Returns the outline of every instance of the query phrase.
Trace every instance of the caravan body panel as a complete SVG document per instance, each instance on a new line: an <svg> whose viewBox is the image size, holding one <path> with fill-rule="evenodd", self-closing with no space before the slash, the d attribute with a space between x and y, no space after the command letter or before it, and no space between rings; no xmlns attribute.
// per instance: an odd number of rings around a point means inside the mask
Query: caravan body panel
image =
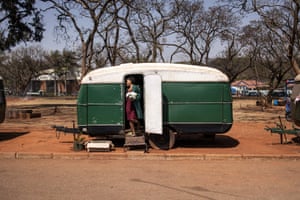
<svg viewBox="0 0 300 200"><path fill-rule="evenodd" d="M225 133L231 128L233 120L232 113L232 101L229 81L227 76L218 70L210 67L177 64L161 63L142 63L140 64L127 64L114 67L103 68L92 71L83 78L77 104L78 112L78 126L84 132L93 136L108 135L122 135L126 124L125 111L125 77L129 75L142 75L144 78L143 88L144 92L144 103L146 132L160 133L162 128L161 124L168 126L183 134L198 133ZM162 113L156 122L149 112L158 113ZM160 93L147 94L151 87ZM152 80L146 77L157 77ZM159 83L158 87L154 83ZM161 105L157 107L157 102ZM157 123L156 127L153 125Z"/></svg>

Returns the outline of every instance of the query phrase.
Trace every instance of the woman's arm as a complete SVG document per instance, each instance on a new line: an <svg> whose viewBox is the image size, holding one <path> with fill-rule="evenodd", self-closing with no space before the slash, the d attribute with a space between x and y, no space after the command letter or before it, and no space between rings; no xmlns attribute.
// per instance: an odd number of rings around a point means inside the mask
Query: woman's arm
<svg viewBox="0 0 300 200"><path fill-rule="evenodd" d="M137 95L136 100L140 100L141 96L140 93L140 89L138 85L132 85L132 91L136 93Z"/></svg>

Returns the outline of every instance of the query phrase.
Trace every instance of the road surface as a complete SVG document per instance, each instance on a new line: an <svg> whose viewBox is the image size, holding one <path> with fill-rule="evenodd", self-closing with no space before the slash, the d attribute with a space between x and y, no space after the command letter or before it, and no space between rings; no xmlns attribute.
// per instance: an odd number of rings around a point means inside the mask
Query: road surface
<svg viewBox="0 0 300 200"><path fill-rule="evenodd" d="M42 199L40 200L56 199L72 200L83 199L128 199L132 200L151 199L170 199L174 200L191 199L199 200L232 199L284 199L295 200L300 198L300 161L284 160L273 160L269 161L263 160L221 161L164 161L152 160L154 161L128 160L113 161L107 160L0 160L0 199L5 200L16 199L25 200Z"/></svg>

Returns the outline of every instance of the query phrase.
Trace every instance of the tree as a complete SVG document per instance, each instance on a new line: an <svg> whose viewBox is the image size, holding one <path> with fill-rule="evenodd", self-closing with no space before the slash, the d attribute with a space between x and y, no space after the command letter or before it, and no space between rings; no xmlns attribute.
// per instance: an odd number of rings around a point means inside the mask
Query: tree
<svg viewBox="0 0 300 200"><path fill-rule="evenodd" d="M0 0L0 51L3 51L9 49L17 44L22 41L24 42L33 41L41 41L43 37L44 28L42 22L42 16L39 10L34 7L35 0Z"/></svg>
<svg viewBox="0 0 300 200"><path fill-rule="evenodd" d="M175 17L172 24L172 28L176 36L178 44L175 45L176 49L171 56L171 61L175 55L180 54L188 55L190 64L207 64L212 45L214 41L219 38L220 34L227 29L237 24L237 19L233 13L226 7L218 6L209 7L206 11L203 5L203 1L184 1L177 6L181 6L180 10L179 14Z"/></svg>
<svg viewBox="0 0 300 200"><path fill-rule="evenodd" d="M133 21L134 25L136 26L138 31L137 38L138 41L145 45L148 50L147 56L151 62L161 61L165 61L163 54L163 42L166 36L170 34L169 32L170 22L176 15L178 13L178 9L170 9L171 5L169 5L167 1L161 0L147 1L140 0L134 1L133 8L133 14L137 17Z"/></svg>
<svg viewBox="0 0 300 200"><path fill-rule="evenodd" d="M254 55L251 53L246 53L245 49L247 45L244 40L247 33L242 33L242 28L238 27L229 27L220 34L221 43L225 43L225 48L218 57L209 62L210 65L214 66L225 73L229 77L229 81L232 82L236 80L239 76L253 66L254 60Z"/></svg>
<svg viewBox="0 0 300 200"><path fill-rule="evenodd" d="M60 76L64 76L66 72L71 73L73 74L79 66L78 63L79 59L73 51L64 50L61 52L57 50L56 51L52 51L49 53L45 54L45 69L54 69L56 75L60 77Z"/></svg>
<svg viewBox="0 0 300 200"><path fill-rule="evenodd" d="M218 40L223 32L238 24L235 14L226 7L218 6L214 6L207 9L203 7L203 1L192 1L176 0L169 2L161 0L150 1L134 0L107 0L103 1L85 0L71 1L41 0L46 3L48 9L54 9L57 14L58 24L56 28L62 36L70 36L69 31L75 30L77 36L74 41L79 38L81 50L81 65L82 77L90 70L95 67L101 67L109 65L114 65L125 62L149 62L166 61L166 48L174 50L170 60L172 62L175 56L181 56L188 57L189 63L194 64L207 64L213 43Z"/></svg>
<svg viewBox="0 0 300 200"><path fill-rule="evenodd" d="M121 12L116 13L118 22L118 28L120 28L126 32L122 35L128 35L128 38L124 38L123 43L124 41L123 50L120 54L119 54L122 60L136 62L142 61L141 48L137 38L137 37L138 28L131 23L135 20L135 16L131 2L133 2L130 0L126 1L126 0L120 2L124 2L124 6Z"/></svg>
<svg viewBox="0 0 300 200"><path fill-rule="evenodd" d="M149 62L164 61L165 59L163 53L164 46L163 42L168 34L169 27L168 23L175 15L169 4L162 0L148 1L124 0L114 1L114 10L110 9L106 12L113 14L112 20L104 31L99 34L103 41L103 47L105 50L110 64L114 64L117 59L113 56L119 56L119 62Z"/></svg>
<svg viewBox="0 0 300 200"><path fill-rule="evenodd" d="M280 43L285 47L283 54L288 58L290 65L294 70L296 74L300 74L299 64L297 63L297 59L300 55L300 17L300 0L289 0L285 1L273 0L266 1L246 0L227 0L228 4L233 8L237 8L244 12L251 13L256 13L260 17L260 21L265 25L267 29L273 33L276 37L280 39Z"/></svg>
<svg viewBox="0 0 300 200"><path fill-rule="evenodd" d="M292 67L289 63L289 58L281 54L285 51L285 47L281 43L281 39L277 34L270 30L259 21L254 21L244 28L250 31L244 41L248 43L250 50L255 48L249 46L254 43L250 41L256 40L256 49L254 54L256 55L256 67L259 74L263 79L268 81L271 89L270 90L269 95L271 95L274 89L278 88L280 84L283 80L288 78L287 76L289 71L291 71Z"/></svg>
<svg viewBox="0 0 300 200"><path fill-rule="evenodd" d="M181 7L180 11L177 17L172 20L172 29L176 36L177 41L176 42L180 43L174 45L176 49L171 56L171 63L174 56L178 54L186 54L189 58L189 62L193 64L198 62L197 56L199 51L201 51L199 45L198 39L200 39L199 32L199 19L201 19L201 15L204 11L203 1L197 2L190 1L186 1L181 4L176 4L177 7Z"/></svg>
<svg viewBox="0 0 300 200"><path fill-rule="evenodd" d="M29 84L32 78L38 77L40 71L44 66L44 52L42 48L38 46L33 46L28 48L21 47L13 51L9 54L2 57L0 65L0 74L4 79L6 86L12 90L15 95L24 95L25 89Z"/></svg>
<svg viewBox="0 0 300 200"><path fill-rule="evenodd" d="M112 66L117 65L115 64L120 63L121 55L121 51L126 47L124 47L124 43L122 43L124 37L121 38L122 34L123 36L126 35L122 31L122 29L120 23L119 15L122 11L125 6L125 4L121 1L113 1L111 7L106 11L108 16L110 16L108 20L106 20L102 26L98 28L97 32L101 40L97 45L96 49L97 53L95 56L97 67L102 67L106 65L108 63ZM107 57L104 60L103 57Z"/></svg>
<svg viewBox="0 0 300 200"><path fill-rule="evenodd" d="M241 56L227 57L226 52L224 52L225 54L225 56L219 57L212 59L209 63L209 65L214 67L220 70L226 74L228 76L229 80L230 83L234 82L236 79L240 78L240 76L253 66L249 57ZM249 76L249 75L250 74L246 75Z"/></svg>
<svg viewBox="0 0 300 200"><path fill-rule="evenodd" d="M54 87L54 95L57 95L57 91L59 93L60 90L57 90L57 80L64 81L64 87L67 88L67 79L70 78L75 81L76 86L77 88L77 79L75 78L79 77L78 68L81 68L78 64L79 59L78 58L74 52L66 50L63 50L62 52L55 50L57 51L52 51L49 53L45 55L45 65L47 69L51 69L50 75L51 75L55 78Z"/></svg>
<svg viewBox="0 0 300 200"><path fill-rule="evenodd" d="M84 76L91 70L93 57L95 53L94 49L95 37L97 31L102 25L109 17L106 12L108 8L112 5L113 0L96 1L92 0L81 0L75 1L69 0L65 1L53 0L41 0L51 5L48 9L54 9L58 13L57 17L58 23L57 29L61 33L65 35L69 35L68 32L73 31L68 28L73 28L77 34L80 42L82 55L81 60L81 71L82 77Z"/></svg>

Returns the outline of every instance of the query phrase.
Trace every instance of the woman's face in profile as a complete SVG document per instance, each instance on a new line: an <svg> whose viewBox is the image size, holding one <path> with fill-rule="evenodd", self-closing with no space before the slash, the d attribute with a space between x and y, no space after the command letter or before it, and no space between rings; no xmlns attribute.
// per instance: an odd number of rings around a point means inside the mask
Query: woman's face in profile
<svg viewBox="0 0 300 200"><path fill-rule="evenodd" d="M126 82L127 87L130 87L132 85L132 81L129 79L127 79Z"/></svg>

